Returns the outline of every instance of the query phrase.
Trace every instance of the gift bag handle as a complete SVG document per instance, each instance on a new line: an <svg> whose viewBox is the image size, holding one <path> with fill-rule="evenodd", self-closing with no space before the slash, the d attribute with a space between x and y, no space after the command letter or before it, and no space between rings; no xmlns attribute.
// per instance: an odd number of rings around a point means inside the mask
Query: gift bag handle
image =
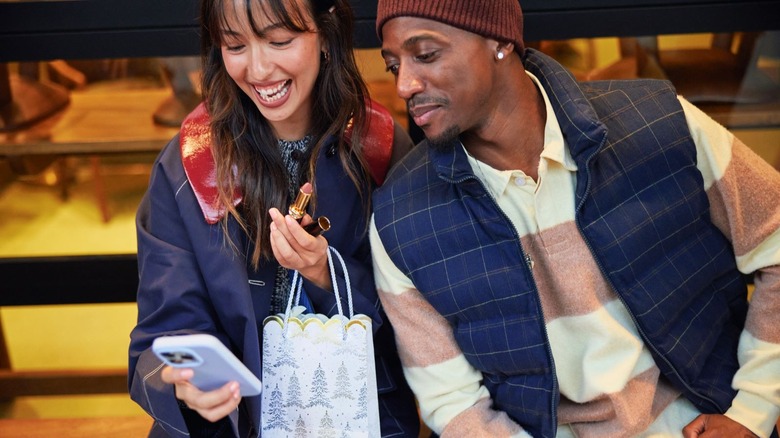
<svg viewBox="0 0 780 438"><path fill-rule="evenodd" d="M337 307L340 315L343 315L343 308L342 310L340 295L331 253L337 258L341 266L345 281L347 299L349 314L349 318L352 319L354 315L352 296L350 277L345 263L339 252L335 248L328 246L328 263L330 271L332 284L336 298Z"/></svg>
<svg viewBox="0 0 780 438"><path fill-rule="evenodd" d="M335 255L341 265L345 280L347 299L349 314L349 318L353 319L354 313L350 277L345 263L339 252L334 248L329 245L327 253L328 264L333 288L339 315L344 316L338 283L336 277L332 254ZM286 326L292 313L293 301L297 307L300 302L303 279L297 270L295 270L291 282L291 288L285 313L284 322Z"/></svg>

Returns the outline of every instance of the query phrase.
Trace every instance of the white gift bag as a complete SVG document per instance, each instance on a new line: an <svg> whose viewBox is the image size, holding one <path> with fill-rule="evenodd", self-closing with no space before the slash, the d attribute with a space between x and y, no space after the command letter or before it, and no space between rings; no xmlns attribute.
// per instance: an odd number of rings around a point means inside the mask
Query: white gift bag
<svg viewBox="0 0 780 438"><path fill-rule="evenodd" d="M296 271L293 276L292 288L285 313L267 317L263 323L263 349L262 436L304 438L381 437L380 429L371 319L365 315L353 313L349 276L344 261L334 248L328 248L328 261L339 314L329 318L321 314L301 314L306 309L298 305L300 298L302 279ZM346 282L349 317L345 316L341 304L332 255L339 260Z"/></svg>

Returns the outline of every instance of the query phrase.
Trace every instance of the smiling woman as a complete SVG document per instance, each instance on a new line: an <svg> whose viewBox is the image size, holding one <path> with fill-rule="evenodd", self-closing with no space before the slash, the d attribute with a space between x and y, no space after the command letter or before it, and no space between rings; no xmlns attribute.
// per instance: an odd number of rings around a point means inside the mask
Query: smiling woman
<svg viewBox="0 0 780 438"><path fill-rule="evenodd" d="M202 0L203 103L186 118L179 134L162 150L151 176L151 184L138 210L138 246L139 262L138 323L130 336L130 396L156 419L154 431L175 436L184 430L231 430L241 435L257 435L261 424L261 397L242 397L235 381L204 392L191 384L192 370L163 366L149 348L159 336L199 333L212 334L229 347L255 375L262 376L262 320L283 311L290 293L290 271L297 271L304 280L301 302L312 312L332 316L339 307L333 289L345 290L346 272L331 272L327 262L327 248L334 247L347 261L355 311L372 318L380 420L383 435L418 436L419 422L415 402L402 373L391 328L377 302L367 236L371 191L382 182L390 162L411 148L411 141L385 108L368 98L367 89L359 73L352 45L352 13L348 0ZM285 215L302 186L312 198L308 211L296 211L301 217ZM305 231L315 217L325 216L334 224L326 232L314 235ZM238 418L228 415L240 406Z"/></svg>

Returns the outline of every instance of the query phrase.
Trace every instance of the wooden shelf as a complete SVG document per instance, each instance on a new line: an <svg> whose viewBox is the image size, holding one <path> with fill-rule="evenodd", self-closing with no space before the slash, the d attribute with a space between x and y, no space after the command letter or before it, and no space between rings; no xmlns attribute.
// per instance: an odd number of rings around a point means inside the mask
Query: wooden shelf
<svg viewBox="0 0 780 438"><path fill-rule="evenodd" d="M6 369L0 369L0 400L5 400L16 397L27 396L90 394L106 394L115 393L120 394L127 391L127 368L120 369L55 370L31 371L13 371Z"/></svg>
<svg viewBox="0 0 780 438"><path fill-rule="evenodd" d="M0 133L0 156L15 157L21 156L55 154L69 155L76 154L107 154L158 151L178 132L178 128L165 127L157 125L153 122L153 114L160 103L170 95L170 91L163 88L147 88L143 89L94 89L86 91L71 91L70 103L61 111L27 129Z"/></svg>
<svg viewBox="0 0 780 438"><path fill-rule="evenodd" d="M54 436L62 438L95 438L109 436L115 438L134 438L147 436L152 426L153 421L150 416L138 416L81 418L48 418L0 419L0 436L28 438L46 438Z"/></svg>

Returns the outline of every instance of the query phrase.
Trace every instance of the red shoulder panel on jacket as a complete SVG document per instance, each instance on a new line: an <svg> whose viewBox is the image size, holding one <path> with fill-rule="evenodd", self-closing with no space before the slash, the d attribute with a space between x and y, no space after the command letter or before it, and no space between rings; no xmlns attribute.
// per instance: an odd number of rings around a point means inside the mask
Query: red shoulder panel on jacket
<svg viewBox="0 0 780 438"><path fill-rule="evenodd" d="M366 109L367 111L367 122L366 131L361 139L364 154L371 174L376 184L380 185L383 183L387 173L392 153L394 136L394 121L390 112L383 106L377 102L372 100L368 100ZM351 125L344 134L348 142L351 137Z"/></svg>
<svg viewBox="0 0 780 438"><path fill-rule="evenodd" d="M212 154L209 116L204 103L200 103L183 121L180 133L180 144L183 167L206 221L211 224L218 222L225 214L226 208L219 204L216 180L216 165ZM236 193L233 200L235 206L242 200L240 193Z"/></svg>

